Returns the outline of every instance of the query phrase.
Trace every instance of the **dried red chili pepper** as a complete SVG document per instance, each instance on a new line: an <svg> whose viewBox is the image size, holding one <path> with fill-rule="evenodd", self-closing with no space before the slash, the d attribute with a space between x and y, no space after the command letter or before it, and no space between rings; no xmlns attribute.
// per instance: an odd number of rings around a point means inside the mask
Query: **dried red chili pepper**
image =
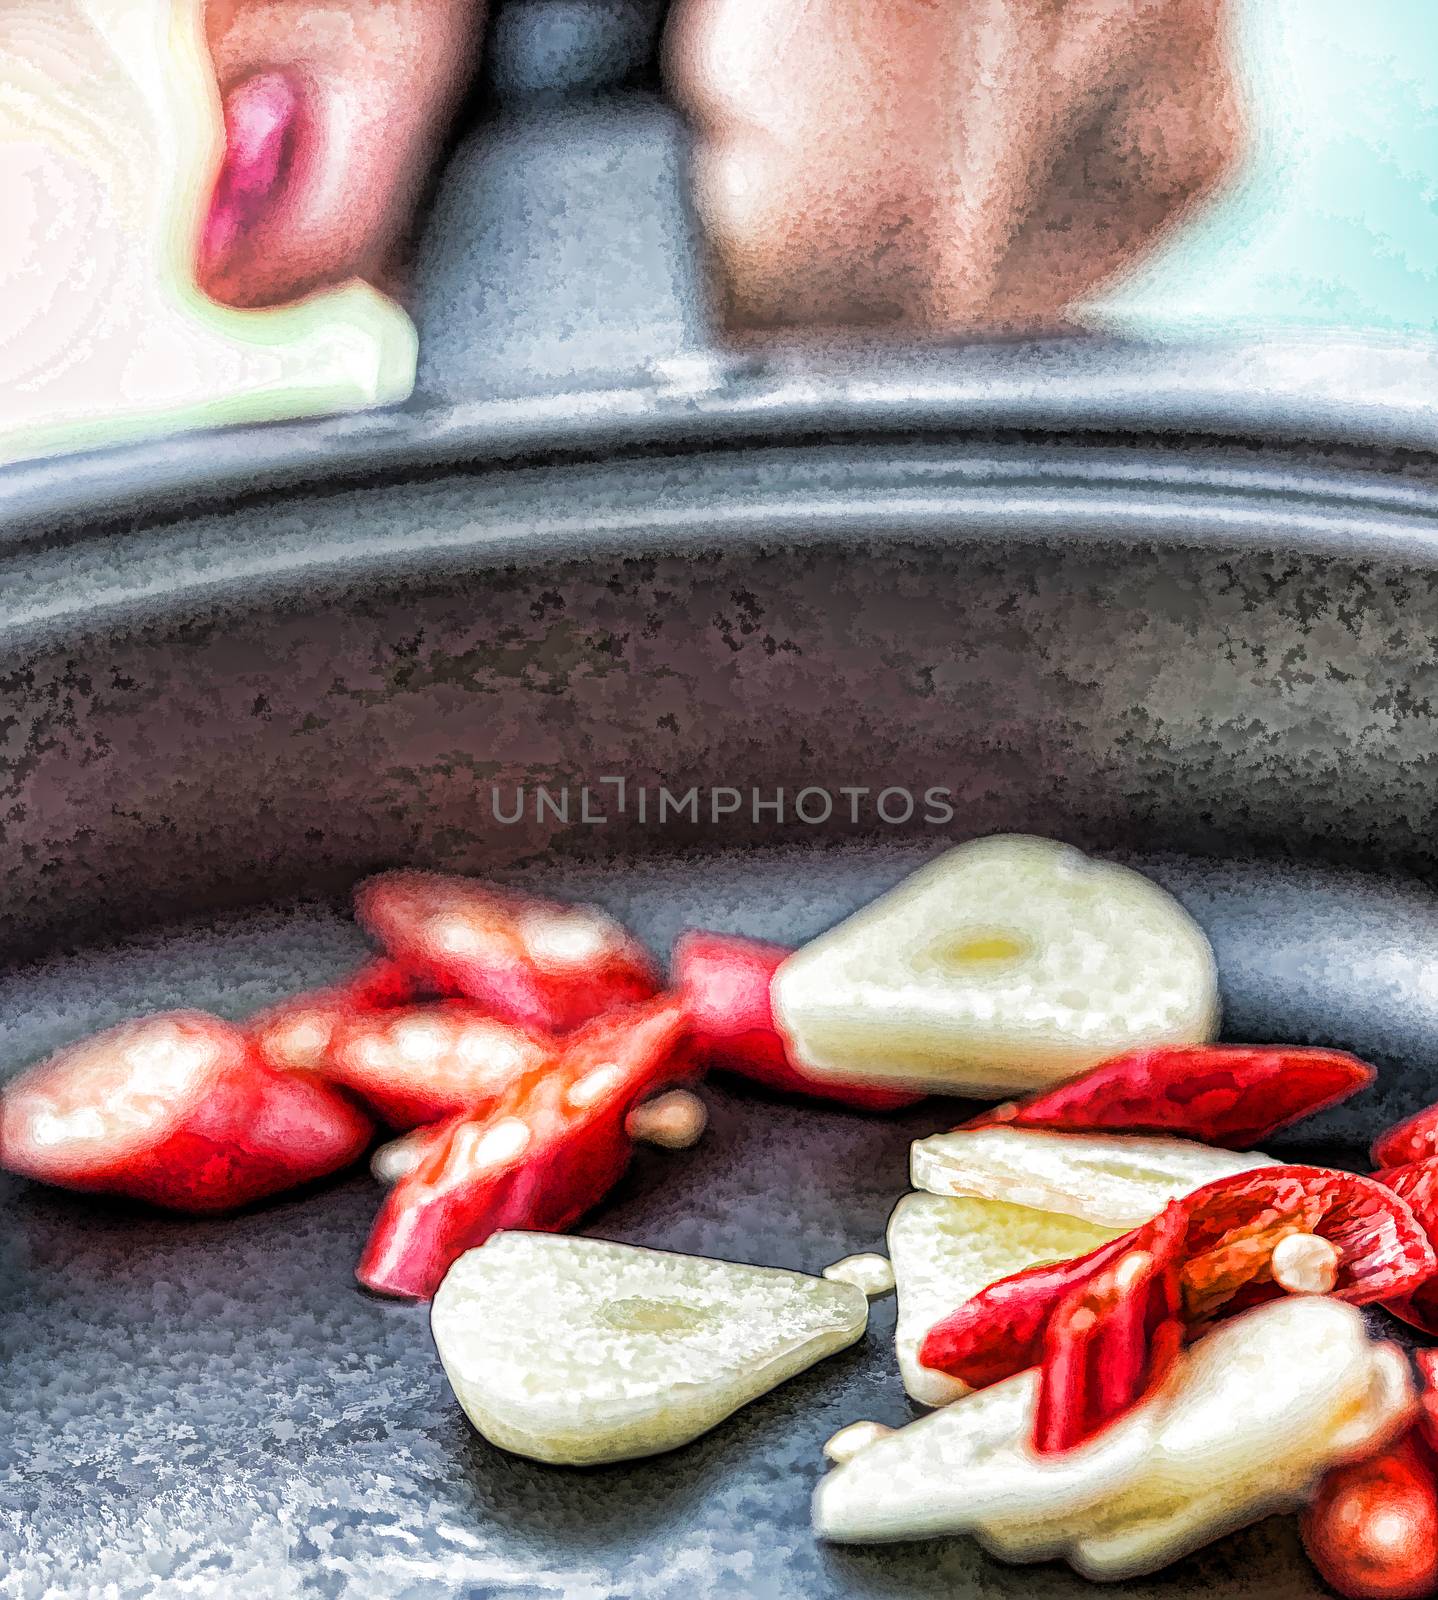
<svg viewBox="0 0 1438 1600"><path fill-rule="evenodd" d="M331 1173L355 1161L369 1143L374 1126L358 1107L319 1080L272 1071L258 1060L242 1030L199 1012L171 1012L120 1025L70 1046L18 1076L0 1096L0 1165L22 1175L71 1189L118 1194L189 1213L226 1211Z"/></svg>
<svg viewBox="0 0 1438 1600"><path fill-rule="evenodd" d="M458 877L407 871L381 874L362 883L356 891L356 912L362 925L400 965L425 977L443 993L456 993L482 1004L498 1019L545 1033L564 1033L607 1011L651 997L660 988L656 971L643 947L611 919L593 907L562 905Z"/></svg>
<svg viewBox="0 0 1438 1600"><path fill-rule="evenodd" d="M1301 1519L1302 1539L1310 1559L1328 1584L1349 1600L1418 1600L1438 1589L1438 1490L1432 1466L1411 1435L1379 1455L1335 1468L1325 1475L1313 1501Z"/></svg>
<svg viewBox="0 0 1438 1600"><path fill-rule="evenodd" d="M596 1021L566 1041L561 1052L522 1076L484 1117L458 1117L440 1126L419 1164L395 1183L382 1205L356 1272L361 1283L382 1293L420 1299L432 1296L454 1259L502 1228L554 1231L567 1226L598 1203L624 1172L633 1148L623 1125L631 1107L655 1088L690 1074L682 1046L687 1027L686 1008L671 996L664 997Z"/></svg>
<svg viewBox="0 0 1438 1600"><path fill-rule="evenodd" d="M1164 1379L1183 1341L1176 1265L1187 1225L1181 1206L1173 1202L1145 1231L1147 1247L1130 1249L1069 1292L1050 1314L1044 1331L1033 1443L1039 1453L1059 1452L1082 1445L1137 1405Z"/></svg>
<svg viewBox="0 0 1438 1600"><path fill-rule="evenodd" d="M1344 1052L1312 1048L1221 1045L1150 1047L1120 1055L1068 1082L1017 1103L998 1106L974 1119L968 1127L1004 1124L1028 1128L1178 1135L1234 1149L1258 1144L1278 1128L1337 1103L1375 1081L1375 1069Z"/></svg>
<svg viewBox="0 0 1438 1600"><path fill-rule="evenodd" d="M1357 1305L1381 1302L1412 1292L1438 1265L1421 1225L1406 1204L1393 1205L1383 1197L1383 1186L1357 1174L1309 1167L1273 1167L1214 1184L1190 1197L1193 1209L1181 1284L1186 1318L1192 1324L1245 1309L1281 1293L1270 1268L1274 1246L1291 1233L1310 1233L1328 1241L1338 1254L1332 1294Z"/></svg>
<svg viewBox="0 0 1438 1600"><path fill-rule="evenodd" d="M1339 1251L1334 1296L1359 1306L1410 1293L1438 1268L1438 1257L1410 1207L1385 1186L1359 1174L1314 1166L1287 1165L1261 1168L1210 1183L1184 1199L1190 1218L1181 1282L1190 1321L1202 1320L1217 1310L1232 1313L1282 1293L1267 1270L1273 1246L1289 1232L1310 1232L1328 1240Z"/></svg>
<svg viewBox="0 0 1438 1600"><path fill-rule="evenodd" d="M949 1374L976 1389L999 1381L1040 1362L1047 1323L1056 1307L1131 1250L1146 1249L1161 1239L1171 1240L1168 1230L1186 1219L1180 1202L1172 1202L1160 1216L1096 1248L1082 1256L1032 1267L990 1284L930 1329L918 1353L921 1364Z"/></svg>
<svg viewBox="0 0 1438 1600"><path fill-rule="evenodd" d="M409 1006L350 1016L337 1025L323 1069L324 1077L356 1093L390 1128L413 1129L458 1114L479 1115L520 1078L554 1057L556 1043L492 1018L471 1003L450 1001L426 1006Z"/></svg>
<svg viewBox="0 0 1438 1600"><path fill-rule="evenodd" d="M860 1109L884 1111L915 1103L922 1095L815 1079L791 1060L785 1041L774 1024L770 995L774 973L791 952L785 947L742 937L693 930L682 935L674 948L672 966L674 982L687 998L693 1016L695 1049L709 1065L730 1071L782 1092L830 1100Z"/></svg>
<svg viewBox="0 0 1438 1600"><path fill-rule="evenodd" d="M1372 1179L1333 1169L1291 1165L1260 1168L1214 1181L1177 1202L1187 1219L1180 1272L1183 1316L1190 1325L1239 1311L1284 1292L1273 1282L1269 1264L1274 1244L1292 1232L1312 1232L1331 1241L1339 1255L1334 1295L1359 1305L1410 1294L1438 1268L1438 1260L1417 1218L1401 1198ZM921 1362L976 1387L997 1381L1036 1363L1049 1316L1062 1298L1129 1250L1144 1247L1148 1223L1075 1260L1030 1269L990 1285L932 1328L920 1349Z"/></svg>
<svg viewBox="0 0 1438 1600"><path fill-rule="evenodd" d="M1438 1155L1398 1167L1378 1171L1373 1175L1376 1181L1389 1187L1408 1204L1432 1243L1438 1246ZM1438 1334L1438 1278L1430 1278L1405 1295L1384 1301L1385 1308L1405 1321L1430 1334Z"/></svg>
<svg viewBox="0 0 1438 1600"><path fill-rule="evenodd" d="M1400 1122L1387 1130L1376 1139L1372 1147L1371 1155L1374 1166L1381 1169L1397 1168L1438 1155L1438 1103Z"/></svg>

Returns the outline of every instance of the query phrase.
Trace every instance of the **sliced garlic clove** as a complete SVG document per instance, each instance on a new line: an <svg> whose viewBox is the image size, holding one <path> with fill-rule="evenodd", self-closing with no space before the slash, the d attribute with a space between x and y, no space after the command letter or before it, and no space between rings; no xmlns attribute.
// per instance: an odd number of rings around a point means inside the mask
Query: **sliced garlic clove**
<svg viewBox="0 0 1438 1600"><path fill-rule="evenodd" d="M1218 1012L1215 966L1207 938L1175 900L1145 877L1051 841L1022 836L997 836L957 847L781 964L771 989L775 1018L798 1063L817 1078L976 1095L1048 1086L1136 1045L1203 1041L1214 1035Z"/></svg>
<svg viewBox="0 0 1438 1600"><path fill-rule="evenodd" d="M898 1312L895 1339L899 1368L906 1392L916 1401L933 1406L944 1405L968 1392L964 1383L920 1364L917 1351L933 1325L992 1282L1034 1265L1081 1255L1116 1236L1118 1231L1068 1216L990 1200L922 1194L908 1194L897 1203L888 1226L888 1247L897 1286Z"/></svg>
<svg viewBox="0 0 1438 1600"><path fill-rule="evenodd" d="M1182 1497L1176 1485L1161 1472L1155 1482L1156 1494L1148 1501L1137 1491L1094 1528L1074 1540L1068 1559L1083 1576L1098 1580L1121 1579L1152 1572L1220 1537L1277 1512L1295 1510L1307 1503L1318 1477L1329 1468L1374 1452L1392 1437L1412 1408L1412 1388L1406 1361L1395 1345L1371 1346L1368 1381L1353 1410L1344 1416L1342 1400L1315 1391L1298 1403L1315 1405L1318 1409L1306 1428L1284 1428L1265 1443L1255 1428L1246 1423L1237 1431L1249 1442L1247 1458L1232 1478L1221 1477L1222 1468L1204 1476L1217 1490ZM1160 1437L1160 1450L1174 1446L1168 1429ZM1266 1454L1269 1448L1280 1450L1294 1446L1293 1456ZM1346 1384L1342 1392L1352 1399L1354 1385Z"/></svg>
<svg viewBox="0 0 1438 1600"><path fill-rule="evenodd" d="M1332 1299L1303 1296L1269 1303L1221 1325L1185 1353L1156 1393L1080 1449L1039 1457L1030 1445L1040 1375L1033 1369L968 1396L870 1445L820 1481L814 1500L814 1527L824 1537L842 1541L893 1540L973 1533L991 1553L1019 1562L1064 1557L1089 1578L1116 1579L1151 1572L1226 1532L1304 1502L1318 1477L1330 1467L1381 1448L1410 1418L1415 1400L1405 1358L1394 1345L1369 1339L1360 1312Z"/></svg>
<svg viewBox="0 0 1438 1600"><path fill-rule="evenodd" d="M820 1480L813 1502L813 1524L818 1535L839 1542L891 1541L974 1532L987 1518L1032 1521L1075 1516L1130 1482L1143 1465L1152 1439L1153 1417L1148 1407L1102 1433L1092 1444L1059 1455L1038 1456L1030 1445L1038 1380L1037 1370L1030 1370L963 1398L874 1442Z"/></svg>
<svg viewBox="0 0 1438 1600"><path fill-rule="evenodd" d="M1342 1303L1317 1296L1275 1301L1223 1324L1193 1346L1157 1395L1143 1409L1159 1416L1147 1462L1132 1484L1074 1517L988 1519L977 1531L986 1549L1009 1560L1035 1560L1064 1556L1087 1577L1112 1580L1151 1572L1224 1534L1273 1513L1303 1505L1322 1471L1380 1447L1412 1411L1413 1397L1406 1361L1394 1345L1369 1340L1360 1312Z"/></svg>
<svg viewBox="0 0 1438 1600"><path fill-rule="evenodd" d="M1236 1153L1180 1139L995 1127L958 1130L917 1141L911 1146L911 1180L916 1188L938 1194L975 1196L1075 1216L1120 1231L1153 1218L1168 1203L1216 1179L1276 1163L1259 1152Z"/></svg>
<svg viewBox="0 0 1438 1600"><path fill-rule="evenodd" d="M1323 1297L1289 1297L1226 1322L1192 1346L1182 1382L1169 1405L1156 1444L1148 1482L1161 1496L1171 1492L1201 1493L1214 1485L1276 1487L1281 1480L1288 1494L1300 1491L1331 1462L1335 1447L1346 1454L1367 1445L1375 1429L1389 1425L1394 1404L1411 1402L1411 1385L1393 1382L1395 1347L1369 1339L1361 1312L1343 1302Z"/></svg>
<svg viewBox="0 0 1438 1600"><path fill-rule="evenodd" d="M431 1324L442 1363L463 1409L483 1436L505 1449L549 1463L579 1465L628 1459L672 1449L703 1433L742 1406L817 1361L858 1341L866 1327L867 1301L859 1288L799 1273L553 1234L502 1232L455 1262L434 1300Z"/></svg>

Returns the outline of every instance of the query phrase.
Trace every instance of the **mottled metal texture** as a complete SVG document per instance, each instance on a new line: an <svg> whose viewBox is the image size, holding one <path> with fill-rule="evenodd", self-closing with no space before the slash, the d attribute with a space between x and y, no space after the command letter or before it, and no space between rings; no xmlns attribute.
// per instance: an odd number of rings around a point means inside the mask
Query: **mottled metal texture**
<svg viewBox="0 0 1438 1600"><path fill-rule="evenodd" d="M1378 515L1354 490L1277 504L1250 490L1169 492L1090 475L1038 449L986 464L939 447L898 452L858 444L826 453L749 452L526 470L240 505L230 513L17 555L0 604L0 685L0 947L22 955L58 932L105 931L137 916L344 885L359 871L398 860L483 870L551 849L578 855L803 836L826 844L850 832L842 807L821 827L745 812L694 828L615 814L601 827L575 824L579 787L608 775L683 790L696 786L951 789L955 812L944 826L909 825L930 839L1029 827L1094 845L1304 855L1425 870L1433 863L1438 635L1434 570L1416 561L1304 553L1318 519ZM1432 522L1423 506L1383 510L1388 551ZM571 824L534 820L534 784L571 790ZM525 785L527 820L507 827L493 816L495 784L506 814ZM867 807L858 829L889 831Z"/></svg>

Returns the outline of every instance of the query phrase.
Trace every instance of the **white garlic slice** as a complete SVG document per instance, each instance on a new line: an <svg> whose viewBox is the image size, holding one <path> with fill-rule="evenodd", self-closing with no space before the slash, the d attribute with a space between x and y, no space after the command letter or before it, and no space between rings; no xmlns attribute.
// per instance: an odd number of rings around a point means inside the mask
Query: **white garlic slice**
<svg viewBox="0 0 1438 1600"><path fill-rule="evenodd" d="M220 106L204 42L201 0L8 0L0 9L0 281L0 461L92 446L167 430L346 409L403 399L412 388L416 355L415 328L396 304L359 282L275 310L243 311L216 305L197 288L194 263L202 222L223 142Z"/></svg>
<svg viewBox="0 0 1438 1600"><path fill-rule="evenodd" d="M1075 1516L1130 1483L1148 1455L1153 1425L1152 1415L1136 1413L1081 1449L1044 1458L1029 1445L1039 1373L1033 1369L971 1394L877 1440L821 1480L813 1502L814 1528L822 1537L841 1542L890 1541L971 1532L987 1518L1044 1519Z"/></svg>
<svg viewBox="0 0 1438 1600"><path fill-rule="evenodd" d="M1377 1449L1412 1409L1413 1393L1406 1360L1395 1345L1370 1340L1359 1312L1337 1300L1304 1297L1274 1302L1219 1326L1195 1345L1158 1402L1163 1415L1143 1475L1126 1491L1072 1522L1057 1519L1016 1532L994 1524L981 1531L982 1541L996 1554L1028 1560L1064 1556L1086 1576L1111 1580L1152 1572L1208 1542L1275 1512L1296 1509L1305 1503L1317 1478L1330 1467Z"/></svg>
<svg viewBox="0 0 1438 1600"><path fill-rule="evenodd" d="M870 1420L863 1420L849 1424L830 1437L822 1447L825 1458L836 1464L843 1464L877 1441L892 1434L895 1430L883 1424Z"/></svg>
<svg viewBox="0 0 1438 1600"><path fill-rule="evenodd" d="M975 1196L1075 1216L1117 1230L1136 1226L1155 1216L1167 1203L1217 1179L1275 1164L1273 1158L1258 1152L1239 1153L1174 1138L993 1127L957 1130L917 1141L911 1147L911 1181L916 1188L938 1194Z"/></svg>
<svg viewBox="0 0 1438 1600"><path fill-rule="evenodd" d="M502 1448L546 1462L577 1465L628 1459L668 1450L687 1442L791 1376L861 1338L867 1322L867 1300L858 1288L797 1272L739 1264L578 1237L511 1231L497 1234L453 1265L433 1302L432 1328L443 1366L459 1401L479 1432Z"/></svg>
<svg viewBox="0 0 1438 1600"><path fill-rule="evenodd" d="M872 1445L820 1481L813 1506L816 1531L835 1540L877 1540L971 1533L993 1554L1014 1562L1063 1558L1091 1579L1118 1579L1152 1572L1225 1533L1304 1502L1317 1478L1330 1467L1380 1448L1411 1416L1414 1392L1404 1356L1393 1344L1369 1339L1360 1312L1332 1298L1287 1296L1223 1323L1180 1357L1159 1391L1080 1449L1040 1457L1030 1447L1039 1375L1035 1369L968 1396Z"/></svg>
<svg viewBox="0 0 1438 1600"><path fill-rule="evenodd" d="M1206 936L1171 896L1137 872L1093 859L1053 841L1023 836L996 836L957 847L783 962L771 988L775 1018L799 1064L820 1079L976 1095L1034 1089L1055 1083L1133 1046L1211 1039L1218 1019L1215 964Z"/></svg>

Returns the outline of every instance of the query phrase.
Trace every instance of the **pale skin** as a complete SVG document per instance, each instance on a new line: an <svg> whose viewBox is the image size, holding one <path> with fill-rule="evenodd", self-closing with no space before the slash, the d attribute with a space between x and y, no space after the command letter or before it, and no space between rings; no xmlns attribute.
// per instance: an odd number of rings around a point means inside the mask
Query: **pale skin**
<svg viewBox="0 0 1438 1600"><path fill-rule="evenodd" d="M1221 0L677 0L663 41L666 87L695 130L695 192L734 334L847 326L902 333L1039 330L1065 325L1072 307L1130 266L1230 172L1242 139ZM304 158L222 238L202 277L216 297L247 305L274 303L354 274L398 285L411 214L479 51L484 9L473 0L209 0L207 27L221 94L243 113L245 85L275 73L297 86L304 108Z"/></svg>

